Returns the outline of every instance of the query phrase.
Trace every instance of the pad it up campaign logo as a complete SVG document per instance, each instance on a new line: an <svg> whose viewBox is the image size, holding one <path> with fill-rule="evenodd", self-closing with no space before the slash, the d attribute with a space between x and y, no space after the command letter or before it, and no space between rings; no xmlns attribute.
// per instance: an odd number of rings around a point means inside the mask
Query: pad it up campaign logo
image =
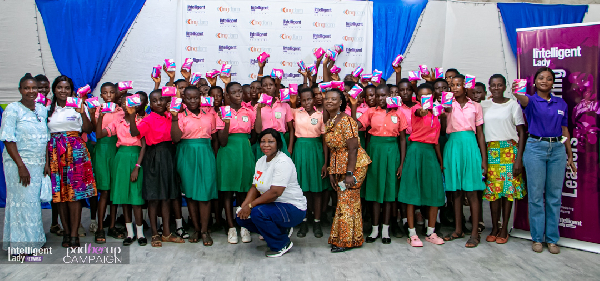
<svg viewBox="0 0 600 281"><path fill-rule="evenodd" d="M303 14L303 9L289 8L283 7L281 10L282 13L291 14Z"/></svg>
<svg viewBox="0 0 600 281"><path fill-rule="evenodd" d="M196 46L186 46L185 49L186 51L191 52L206 52L207 50L207 48L206 47Z"/></svg>
<svg viewBox="0 0 600 281"><path fill-rule="evenodd" d="M206 7L207 6L201 5L203 6L195 5L187 5L187 10L188 12L205 13Z"/></svg>
<svg viewBox="0 0 600 281"><path fill-rule="evenodd" d="M344 14L348 16L364 16L365 14L365 12L363 11L359 11L349 10L347 9L343 11L343 15Z"/></svg>
<svg viewBox="0 0 600 281"><path fill-rule="evenodd" d="M314 22L313 23L312 25L315 27L322 28L334 28L335 26L335 24L333 23Z"/></svg>
<svg viewBox="0 0 600 281"><path fill-rule="evenodd" d="M224 13L238 13L240 12L240 8L229 7L225 7L221 6L217 8L218 11Z"/></svg>
<svg viewBox="0 0 600 281"><path fill-rule="evenodd" d="M295 46L283 46L283 52L286 53L301 52L301 47Z"/></svg>
<svg viewBox="0 0 600 281"><path fill-rule="evenodd" d="M322 41L324 42L331 41L332 34L313 34L313 41Z"/></svg>
<svg viewBox="0 0 600 281"><path fill-rule="evenodd" d="M219 52L233 51L237 50L237 46L223 45L219 45L218 48Z"/></svg>
<svg viewBox="0 0 600 281"><path fill-rule="evenodd" d="M219 59L215 62L219 65L228 64L234 66L240 65L238 61L228 61Z"/></svg>
<svg viewBox="0 0 600 281"><path fill-rule="evenodd" d="M345 41L350 42L363 42L364 40L364 38L362 37L354 37L348 36L344 36L341 38Z"/></svg>
<svg viewBox="0 0 600 281"><path fill-rule="evenodd" d="M215 36L220 39L236 39L240 36L237 34L232 34L220 33L216 33Z"/></svg>
<svg viewBox="0 0 600 281"><path fill-rule="evenodd" d="M263 20L251 20L250 23L251 25L256 26L272 26L272 22Z"/></svg>
<svg viewBox="0 0 600 281"><path fill-rule="evenodd" d="M314 10L314 14L322 16L331 16L331 13L334 11L330 8L315 8Z"/></svg>
<svg viewBox="0 0 600 281"><path fill-rule="evenodd" d="M301 26L302 21L300 20L295 20L291 19L289 20L287 19L283 19L282 24L284 28L300 28Z"/></svg>
<svg viewBox="0 0 600 281"><path fill-rule="evenodd" d="M364 26L364 23L360 22L346 22L346 28L360 28Z"/></svg>
<svg viewBox="0 0 600 281"><path fill-rule="evenodd" d="M253 41L266 41L267 37L268 37L268 33L266 32L251 32L249 33L250 37L250 40Z"/></svg>
<svg viewBox="0 0 600 281"><path fill-rule="evenodd" d="M269 9L269 7L267 6L250 6L250 9L252 13L267 13Z"/></svg>
<svg viewBox="0 0 600 281"><path fill-rule="evenodd" d="M260 47L256 47L252 46L248 48L249 51L253 53L260 53L264 52L271 53L272 49L270 48Z"/></svg>
<svg viewBox="0 0 600 281"><path fill-rule="evenodd" d="M186 37L189 38L194 38L203 37L204 35L204 33L202 32L190 31L186 31Z"/></svg>
<svg viewBox="0 0 600 281"><path fill-rule="evenodd" d="M206 26L208 25L208 21L204 21L191 19L189 19L185 22L189 25L200 26Z"/></svg>
<svg viewBox="0 0 600 281"><path fill-rule="evenodd" d="M301 35L291 34L282 34L281 33L280 38L286 40L298 41L302 40L302 36Z"/></svg>
<svg viewBox="0 0 600 281"><path fill-rule="evenodd" d="M238 21L238 19L226 18L221 18L220 20L220 24L223 25L236 25Z"/></svg>

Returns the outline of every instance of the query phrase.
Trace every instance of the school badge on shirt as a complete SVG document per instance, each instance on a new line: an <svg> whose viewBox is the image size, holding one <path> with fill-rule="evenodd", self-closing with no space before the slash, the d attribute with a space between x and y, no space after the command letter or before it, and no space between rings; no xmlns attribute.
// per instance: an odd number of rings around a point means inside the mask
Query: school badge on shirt
<svg viewBox="0 0 600 281"><path fill-rule="evenodd" d="M248 116L242 116L242 121L244 122L248 122L249 120Z"/></svg>
<svg viewBox="0 0 600 281"><path fill-rule="evenodd" d="M398 120L398 117L396 116L391 116L391 121L395 124L397 124Z"/></svg>
<svg viewBox="0 0 600 281"><path fill-rule="evenodd" d="M281 119L282 115L281 112L275 112L274 115L276 119Z"/></svg>
<svg viewBox="0 0 600 281"><path fill-rule="evenodd" d="M311 124L313 125L317 125L318 124L318 120L314 118L311 118Z"/></svg>

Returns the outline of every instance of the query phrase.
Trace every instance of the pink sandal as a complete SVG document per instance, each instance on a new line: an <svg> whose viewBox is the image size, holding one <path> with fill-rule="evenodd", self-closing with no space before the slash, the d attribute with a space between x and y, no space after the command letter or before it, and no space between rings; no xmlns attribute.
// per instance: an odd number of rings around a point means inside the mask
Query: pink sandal
<svg viewBox="0 0 600 281"><path fill-rule="evenodd" d="M407 239L407 242L413 247L423 247L423 243L422 242L418 237L417 235L414 235Z"/></svg>
<svg viewBox="0 0 600 281"><path fill-rule="evenodd" d="M440 245L444 244L444 240L442 238L438 237L436 233L432 233L430 236L426 237L426 241L431 243L433 244Z"/></svg>

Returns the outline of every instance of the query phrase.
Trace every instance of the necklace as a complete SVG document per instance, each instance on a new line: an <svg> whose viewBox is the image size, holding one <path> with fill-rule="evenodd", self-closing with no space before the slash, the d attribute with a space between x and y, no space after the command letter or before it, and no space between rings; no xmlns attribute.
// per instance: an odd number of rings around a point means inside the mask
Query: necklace
<svg viewBox="0 0 600 281"><path fill-rule="evenodd" d="M328 121L327 129L329 129L333 128L333 127L335 123L336 118L341 114L341 111L338 110L337 114L332 118Z"/></svg>

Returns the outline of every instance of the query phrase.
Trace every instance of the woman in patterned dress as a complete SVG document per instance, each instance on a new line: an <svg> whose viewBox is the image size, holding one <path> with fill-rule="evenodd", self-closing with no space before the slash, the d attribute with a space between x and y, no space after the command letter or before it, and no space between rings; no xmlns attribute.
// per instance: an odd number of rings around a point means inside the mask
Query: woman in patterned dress
<svg viewBox="0 0 600 281"><path fill-rule="evenodd" d="M38 93L37 82L28 72L20 81L18 88L23 98L19 101L9 104L4 112L0 129L0 141L3 141L6 147L2 155L7 188L7 192L3 238L3 249L18 247L30 250L43 246L46 241L42 220L40 193L45 170L46 158L46 147L49 137L46 121L47 117L47 110L43 105L35 102ZM33 254L28 251L24 254Z"/></svg>
<svg viewBox="0 0 600 281"><path fill-rule="evenodd" d="M345 98L339 89L332 89L325 94L324 107L330 116L330 120L324 120L326 124L325 142L328 148L325 152L326 161L329 161L328 170L331 186L338 192L338 201L329 241L332 246L331 253L343 252L351 248L362 246L363 242L362 215L360 197L360 188L366 175L367 168L371 161L358 141L358 127L355 120L342 111L346 108Z"/></svg>

